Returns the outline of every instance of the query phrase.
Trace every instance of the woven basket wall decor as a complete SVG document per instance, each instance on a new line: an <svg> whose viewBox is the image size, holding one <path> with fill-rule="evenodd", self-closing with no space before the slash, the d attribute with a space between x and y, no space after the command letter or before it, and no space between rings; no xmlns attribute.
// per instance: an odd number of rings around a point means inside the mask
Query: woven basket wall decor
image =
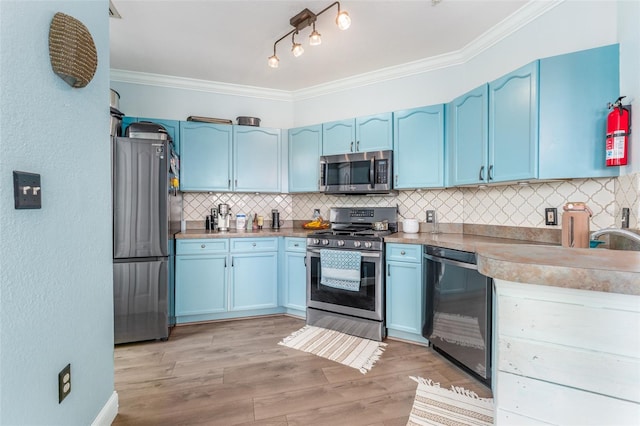
<svg viewBox="0 0 640 426"><path fill-rule="evenodd" d="M92 79L97 69L97 53L93 38L84 24L71 16L59 12L54 15L51 24L49 34L49 50L52 67L54 72L72 87L79 88L85 87Z"/></svg>

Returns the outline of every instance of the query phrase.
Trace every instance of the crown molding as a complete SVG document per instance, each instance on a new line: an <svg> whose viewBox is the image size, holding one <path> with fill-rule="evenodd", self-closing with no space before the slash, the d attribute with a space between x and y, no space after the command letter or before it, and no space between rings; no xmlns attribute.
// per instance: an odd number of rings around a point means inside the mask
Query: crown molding
<svg viewBox="0 0 640 426"><path fill-rule="evenodd" d="M391 80L403 78L465 63L567 0L532 0L463 48L453 52L357 75L295 91L280 90L171 76L114 69L110 73L111 80L128 83L207 92L219 94L292 102L316 97Z"/></svg>
<svg viewBox="0 0 640 426"><path fill-rule="evenodd" d="M279 101L292 101L293 97L292 92L288 91L225 83L156 74L114 69L110 69L110 79L113 81L136 84L189 90L213 93L227 95L248 97Z"/></svg>

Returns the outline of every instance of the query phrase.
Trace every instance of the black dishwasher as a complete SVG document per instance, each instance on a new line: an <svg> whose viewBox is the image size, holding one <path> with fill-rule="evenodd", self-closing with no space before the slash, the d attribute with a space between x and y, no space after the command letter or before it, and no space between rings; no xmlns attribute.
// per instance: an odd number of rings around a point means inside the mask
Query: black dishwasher
<svg viewBox="0 0 640 426"><path fill-rule="evenodd" d="M486 385L491 387L492 295L492 279L483 275L478 272L474 253L432 246L424 246L424 253L424 319L422 335L429 340L433 348L455 364L476 377Z"/></svg>

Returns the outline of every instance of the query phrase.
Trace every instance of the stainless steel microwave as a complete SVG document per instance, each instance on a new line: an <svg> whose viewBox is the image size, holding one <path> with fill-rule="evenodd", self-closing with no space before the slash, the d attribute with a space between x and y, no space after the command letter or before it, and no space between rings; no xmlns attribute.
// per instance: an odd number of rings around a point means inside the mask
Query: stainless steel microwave
<svg viewBox="0 0 640 426"><path fill-rule="evenodd" d="M320 186L320 192L328 194L387 194L393 192L392 184L393 179L392 150L351 153L320 157L320 171L321 175Z"/></svg>

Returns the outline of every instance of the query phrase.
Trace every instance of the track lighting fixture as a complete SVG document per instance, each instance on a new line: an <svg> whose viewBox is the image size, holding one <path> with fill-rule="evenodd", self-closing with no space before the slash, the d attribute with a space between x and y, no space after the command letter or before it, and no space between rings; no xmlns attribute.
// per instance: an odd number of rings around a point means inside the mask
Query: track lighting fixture
<svg viewBox="0 0 640 426"><path fill-rule="evenodd" d="M315 29L316 18L337 4L338 12L335 21L339 29L344 30L348 29L351 23L351 19L349 15L346 11L340 9L340 3L336 1L316 14L306 8L290 19L290 23L294 28L279 39L274 44L273 51L273 55L268 58L268 65L272 68L278 68L279 64L279 59L276 53L276 45L281 41L292 34L292 46L291 51L296 58L304 53L304 49L300 43L296 43L295 38L299 31L309 26L312 26L312 31L309 37L309 46L316 46L321 44L321 34Z"/></svg>

